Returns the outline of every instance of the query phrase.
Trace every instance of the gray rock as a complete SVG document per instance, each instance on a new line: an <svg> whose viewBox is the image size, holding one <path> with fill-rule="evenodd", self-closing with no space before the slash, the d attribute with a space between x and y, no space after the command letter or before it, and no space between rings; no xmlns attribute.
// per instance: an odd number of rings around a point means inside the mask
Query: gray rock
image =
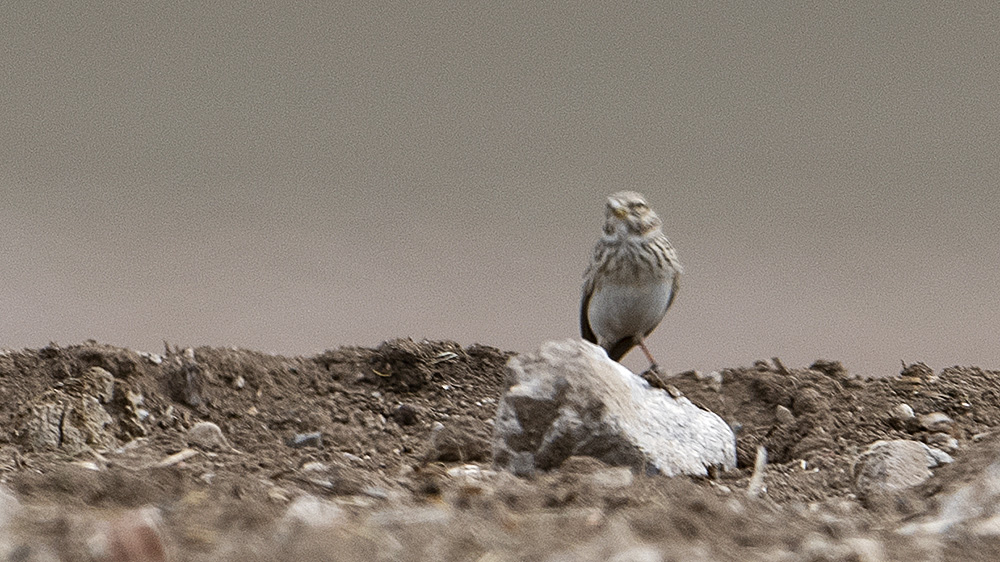
<svg viewBox="0 0 1000 562"><path fill-rule="evenodd" d="M949 454L957 452L959 445L957 439L946 433L941 433L939 432L926 435L923 440L930 446Z"/></svg>
<svg viewBox="0 0 1000 562"><path fill-rule="evenodd" d="M930 432L949 432L954 423L954 420L942 412L936 412L919 416L918 423L920 428Z"/></svg>
<svg viewBox="0 0 1000 562"><path fill-rule="evenodd" d="M24 445L35 451L61 450L73 454L93 449L105 449L115 445L116 441L111 431L113 420L100 403L99 399L91 395L72 396L53 388L37 397L22 415L18 435Z"/></svg>
<svg viewBox="0 0 1000 562"><path fill-rule="evenodd" d="M506 366L510 385L500 401L495 422L493 441L494 465L521 475L556 468L573 455L592 456L612 465L625 466L652 473L706 475L709 467L733 468L736 460L735 437L731 428L716 414L698 408L685 398L675 398L663 391L651 388L645 381L618 363L610 360L601 348L578 339L546 343L535 353L512 357Z"/></svg>
<svg viewBox="0 0 1000 562"><path fill-rule="evenodd" d="M287 443L290 446L294 448L313 447L322 448L322 432L311 432L309 433L302 433L294 435Z"/></svg>
<svg viewBox="0 0 1000 562"><path fill-rule="evenodd" d="M195 424L188 430L187 439L189 445L198 447L204 450L220 450L229 449L230 447L220 427L214 423L202 421Z"/></svg>
<svg viewBox="0 0 1000 562"><path fill-rule="evenodd" d="M857 459L853 471L856 490L862 497L877 493L891 493L901 491L924 482L932 475L930 468L952 462L952 458L943 452L916 441L908 440L898 440L884 441L880 440L873 443Z"/></svg>

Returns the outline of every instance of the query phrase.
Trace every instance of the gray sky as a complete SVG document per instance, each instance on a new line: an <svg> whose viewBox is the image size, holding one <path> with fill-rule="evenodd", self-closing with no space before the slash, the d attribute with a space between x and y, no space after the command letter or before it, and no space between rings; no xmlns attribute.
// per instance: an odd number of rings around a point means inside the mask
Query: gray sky
<svg viewBox="0 0 1000 562"><path fill-rule="evenodd" d="M592 2L417 2L361 7L322 2L98 2L17 2L0 22L4 80L0 81L0 348L77 343L87 338L152 351L171 344L237 346L296 355L408 336L529 351L546 339L576 337L581 275L600 230L604 197L620 188L642 191L659 213L686 269L679 298L649 343L668 370L722 368L778 355L790 366L837 358L855 373L891 374L901 360L1000 368L1000 227L1000 8L993 2L765 3L652 3L627 8ZM626 364L644 367L638 352Z"/></svg>

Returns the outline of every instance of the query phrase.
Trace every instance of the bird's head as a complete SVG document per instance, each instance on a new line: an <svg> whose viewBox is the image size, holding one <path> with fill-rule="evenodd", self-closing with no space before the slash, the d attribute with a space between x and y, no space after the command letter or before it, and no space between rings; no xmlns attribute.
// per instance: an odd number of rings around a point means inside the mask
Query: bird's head
<svg viewBox="0 0 1000 562"><path fill-rule="evenodd" d="M648 205L644 197L640 193L629 191L623 191L612 194L607 198L604 231L607 236L626 236L631 235L644 236L659 230L662 225L662 221Z"/></svg>

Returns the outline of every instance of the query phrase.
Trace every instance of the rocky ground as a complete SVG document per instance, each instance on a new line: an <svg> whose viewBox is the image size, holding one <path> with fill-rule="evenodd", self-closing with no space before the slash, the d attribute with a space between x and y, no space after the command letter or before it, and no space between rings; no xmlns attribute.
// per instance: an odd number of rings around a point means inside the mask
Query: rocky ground
<svg viewBox="0 0 1000 562"><path fill-rule="evenodd" d="M648 476L586 458L572 458L559 470L526 479L491 470L491 425L504 384L507 352L480 345L394 340L374 348L342 348L311 357L285 357L238 349L170 348L154 355L92 343L0 353L0 416L6 429L0 436L0 560L471 560L486 561L851 560L992 560L1000 547L1000 410L1000 373L956 366L936 373L920 364L905 366L897 376L870 379L847 372L836 362L818 361L809 366L784 366L778 358L715 373L681 373L665 381L696 404L716 412L737 430L738 469L703 478ZM908 440L926 444L942 454L932 471L906 465L906 459L866 465L857 461L878 440ZM767 451L767 468L752 476L760 445ZM913 473L905 488L892 487Z"/></svg>

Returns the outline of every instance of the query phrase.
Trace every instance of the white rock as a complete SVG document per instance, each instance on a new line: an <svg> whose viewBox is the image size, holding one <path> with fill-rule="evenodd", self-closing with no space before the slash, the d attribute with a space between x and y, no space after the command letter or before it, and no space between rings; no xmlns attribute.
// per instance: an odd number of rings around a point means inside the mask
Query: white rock
<svg viewBox="0 0 1000 562"><path fill-rule="evenodd" d="M700 409L685 398L674 398L664 391L652 388L639 377L620 364L609 359L602 348L578 339L544 343L537 352L512 357L507 366L509 380L513 382L500 401L494 427L494 464L520 475L556 468L571 455L592 456L612 465L627 466L650 473L706 475L710 466L735 467L735 436L731 428L716 414Z"/></svg>
<svg viewBox="0 0 1000 562"><path fill-rule="evenodd" d="M905 422L915 417L915 413L911 406L905 403L901 403L893 408L892 412L892 416L895 418Z"/></svg>

